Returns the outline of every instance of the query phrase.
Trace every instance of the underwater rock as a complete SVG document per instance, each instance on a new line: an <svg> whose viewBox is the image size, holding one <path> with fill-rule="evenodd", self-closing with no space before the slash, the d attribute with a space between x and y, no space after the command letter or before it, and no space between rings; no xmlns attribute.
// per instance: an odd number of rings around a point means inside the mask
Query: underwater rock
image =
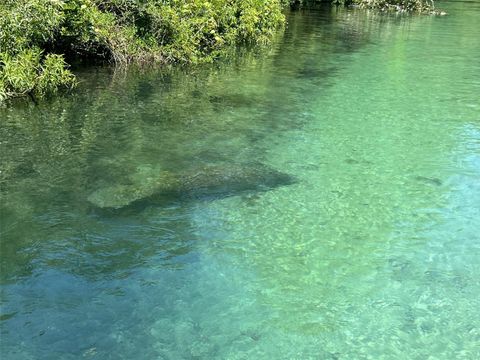
<svg viewBox="0 0 480 360"><path fill-rule="evenodd" d="M250 190L265 191L276 187L295 183L295 179L291 175L277 171L263 164L258 163L243 165L209 165L176 174L168 171L163 171L154 179L148 178L139 183L129 184L118 184L98 189L89 195L87 200L96 207L106 209L119 209L142 201L159 203L177 199L218 198L236 195L241 192Z"/></svg>

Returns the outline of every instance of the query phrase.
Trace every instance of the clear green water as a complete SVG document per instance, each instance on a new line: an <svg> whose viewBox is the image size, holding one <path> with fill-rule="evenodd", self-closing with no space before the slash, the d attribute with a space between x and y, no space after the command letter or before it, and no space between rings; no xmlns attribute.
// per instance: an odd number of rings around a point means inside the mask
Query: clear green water
<svg viewBox="0 0 480 360"><path fill-rule="evenodd" d="M86 69L78 93L35 106L23 104L0 110L1 162L1 359L480 359L480 77L479 2L448 2L449 17L387 17L361 12L323 9L289 15L289 26L270 49L238 55L234 60L203 69L167 69L161 72L109 74L107 70ZM261 192L243 192L234 196L154 204L112 213L97 211L85 199L98 188L128 182L138 185L160 170L180 171L203 164L245 163L256 160L297 177L298 183Z"/></svg>

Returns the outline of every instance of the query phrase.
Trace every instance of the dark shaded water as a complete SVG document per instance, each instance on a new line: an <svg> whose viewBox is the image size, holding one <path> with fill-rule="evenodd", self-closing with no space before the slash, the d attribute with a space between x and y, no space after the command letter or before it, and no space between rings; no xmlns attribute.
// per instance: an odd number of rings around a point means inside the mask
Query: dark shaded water
<svg viewBox="0 0 480 360"><path fill-rule="evenodd" d="M478 34L480 2L448 2L446 17L407 17L381 16L366 12L326 9L289 14L289 25L270 48L254 53L246 51L221 64L200 68L110 74L106 69L86 69L78 92L33 106L26 103L0 110L1 162L1 351L3 359L426 359L480 359L480 100L480 45ZM101 190L114 197L149 193L153 182L165 174L189 173L205 166L246 166L257 162L296 178L295 184L223 189L221 196L163 199L116 211L99 210L89 199ZM110 189L131 189L122 196Z"/></svg>

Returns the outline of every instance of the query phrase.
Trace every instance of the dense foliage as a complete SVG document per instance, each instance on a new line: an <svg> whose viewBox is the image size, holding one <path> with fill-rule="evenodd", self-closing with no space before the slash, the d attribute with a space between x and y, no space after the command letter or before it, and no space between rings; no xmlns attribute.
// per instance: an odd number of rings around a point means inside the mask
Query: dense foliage
<svg viewBox="0 0 480 360"><path fill-rule="evenodd" d="M41 94L54 91L60 86L73 86L75 82L73 74L69 71L65 60L88 58L113 62L118 65L134 62L198 62L209 61L218 56L226 46L240 42L265 42L284 21L281 0L3 0L0 4L0 100L13 96Z"/></svg>
<svg viewBox="0 0 480 360"><path fill-rule="evenodd" d="M432 0L352 0L352 3L364 8L373 9L377 9L383 11L408 12L415 12L437 14L442 15L446 14L442 11L435 10L434 1Z"/></svg>

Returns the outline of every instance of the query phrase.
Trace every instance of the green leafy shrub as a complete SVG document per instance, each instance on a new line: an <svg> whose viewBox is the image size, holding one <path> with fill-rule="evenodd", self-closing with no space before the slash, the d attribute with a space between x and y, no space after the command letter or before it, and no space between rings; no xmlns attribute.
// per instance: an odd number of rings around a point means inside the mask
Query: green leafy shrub
<svg viewBox="0 0 480 360"><path fill-rule="evenodd" d="M48 93L56 92L60 86L71 87L75 85L75 79L72 73L68 69L62 55L52 54L48 54L43 57L42 52L39 48L34 47L18 53L14 56L4 53L0 54L0 100L4 100L9 97L28 95L33 95L42 96Z"/></svg>
<svg viewBox="0 0 480 360"><path fill-rule="evenodd" d="M26 95L43 95L50 92L55 92L61 86L72 87L75 83L74 76L67 70L67 65L61 55L47 54L42 50L54 41L57 32L64 20L63 3L59 1L19 0L5 0L0 5L0 101L10 97Z"/></svg>
<svg viewBox="0 0 480 360"><path fill-rule="evenodd" d="M25 0L4 0L0 2L0 52L4 53L13 54L17 53L30 46L40 44L45 44L53 40L56 32L61 24L64 20L63 3L59 1Z"/></svg>

